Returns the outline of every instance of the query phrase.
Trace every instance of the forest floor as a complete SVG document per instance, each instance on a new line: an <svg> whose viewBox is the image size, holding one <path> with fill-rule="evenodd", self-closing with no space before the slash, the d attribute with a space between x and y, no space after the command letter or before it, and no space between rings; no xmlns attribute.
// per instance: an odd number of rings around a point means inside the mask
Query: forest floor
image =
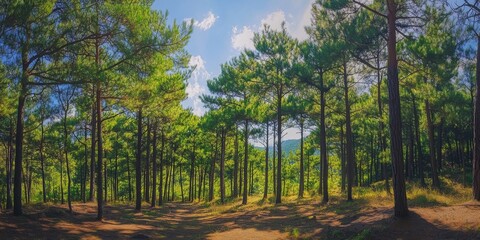
<svg viewBox="0 0 480 240"><path fill-rule="evenodd" d="M133 205L117 204L107 204L102 222L96 221L96 205L92 203L77 203L73 204L74 214L69 214L67 205L30 205L26 207L24 216L16 217L10 212L0 213L0 239L267 239L422 239L480 239L480 202L464 201L462 197L458 197L451 202L426 192L409 190L410 217L403 219L394 219L391 198L386 194L363 194L352 202L345 201L342 196L332 196L329 204L322 204L316 197L298 200L294 197L286 197L283 204L275 205L270 202L274 199L263 200L256 196L250 197L248 205L241 205L241 199L232 200L222 206L218 202L208 203L184 203L178 202L166 203L163 207L151 208L145 203L141 212L135 211Z"/></svg>

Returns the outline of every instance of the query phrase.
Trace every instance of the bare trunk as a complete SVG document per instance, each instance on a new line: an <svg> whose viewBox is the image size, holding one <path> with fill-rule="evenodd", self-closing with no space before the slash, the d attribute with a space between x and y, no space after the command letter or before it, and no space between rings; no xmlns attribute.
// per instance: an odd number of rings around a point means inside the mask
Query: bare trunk
<svg viewBox="0 0 480 240"><path fill-rule="evenodd" d="M83 178L82 199L83 203L86 203L86 186L87 178L88 160L88 154L87 135L87 124L85 121L84 136L84 161L83 174Z"/></svg>
<svg viewBox="0 0 480 240"><path fill-rule="evenodd" d="M44 134L44 121L43 116L42 114L41 125L41 134L39 150L41 166L42 185L42 191L43 203L46 203L46 192L45 173L45 161L43 147L44 149L44 139L45 141Z"/></svg>
<svg viewBox="0 0 480 240"><path fill-rule="evenodd" d="M247 183L248 161L248 148L249 128L249 121L247 120L245 120L244 139L244 154L243 173L243 196L242 203L243 205L247 204L247 191L248 187Z"/></svg>
<svg viewBox="0 0 480 240"><path fill-rule="evenodd" d="M151 141L151 125L150 120L147 116L147 127L146 146L146 154L145 161L146 159L145 166L145 173L144 192L144 200L147 202L151 201L150 200L150 151L151 145L150 147Z"/></svg>
<svg viewBox="0 0 480 240"><path fill-rule="evenodd" d="M344 136L343 123L340 127L340 150L341 168L341 191L344 192L345 192L346 182L346 172L345 149Z"/></svg>
<svg viewBox="0 0 480 240"><path fill-rule="evenodd" d="M156 203L156 195L157 191L156 187L157 175L157 130L157 124L155 123L153 127L153 141L152 145L153 149L152 162L152 190L151 207L155 207Z"/></svg>
<svg viewBox="0 0 480 240"><path fill-rule="evenodd" d="M16 137L15 140L15 155L14 190L14 215L22 215L22 195L21 191L22 177L23 147L24 129L24 108L26 99L28 92L26 83L28 80L28 72L27 54L26 50L22 50L22 64L23 62L21 89L18 100L17 113Z"/></svg>
<svg viewBox="0 0 480 240"><path fill-rule="evenodd" d="M299 198L303 198L304 196L304 141L303 137L304 131L304 122L303 117L300 121L300 164L299 169L300 167L299 189L299 192L298 196Z"/></svg>
<svg viewBox="0 0 480 240"><path fill-rule="evenodd" d="M215 148L213 156L211 160L210 170L209 179L209 201L212 201L214 197L214 182L215 166L215 162L217 157L218 143L218 132L215 137Z"/></svg>
<svg viewBox="0 0 480 240"><path fill-rule="evenodd" d="M474 124L473 129L474 127L473 136L474 134L473 143L473 162L472 160L473 166L473 195L475 200L480 201L480 36L477 36L477 46L476 79L476 84L475 91L476 93L474 109Z"/></svg>
<svg viewBox="0 0 480 240"><path fill-rule="evenodd" d="M235 198L239 196L238 178L239 176L239 151L238 132L238 128L236 125L235 129L235 133L234 160L234 178L233 183L234 181L233 192L233 197Z"/></svg>
<svg viewBox="0 0 480 240"><path fill-rule="evenodd" d="M277 91L277 136L278 140L277 143L278 153L277 174L276 179L277 177L277 186L276 199L275 203L277 204L281 203L282 191L282 171L281 173L282 165L282 112L282 102L283 90L283 86L281 85Z"/></svg>
<svg viewBox="0 0 480 240"><path fill-rule="evenodd" d="M177 163L179 164L179 179L181 194L182 202L184 202L184 193L183 184L182 169L182 165L181 163Z"/></svg>
<svg viewBox="0 0 480 240"><path fill-rule="evenodd" d="M430 102L427 100L425 100L425 106L427 119L427 123L428 137L429 147L430 159L432 167L432 187L436 189L438 189L440 185L439 183L438 174L438 169L437 162L435 154L435 150L434 127L432 118L432 114Z"/></svg>
<svg viewBox="0 0 480 240"><path fill-rule="evenodd" d="M396 44L396 18L397 6L394 0L387 0L388 16L388 70L389 110L389 122L391 141L391 153L393 177L394 199L394 211L396 217L406 217L408 214L408 210L405 185L402 149L401 112L399 88L398 70L398 66Z"/></svg>
<svg viewBox="0 0 480 240"><path fill-rule="evenodd" d="M162 134L161 141L162 141L161 145L160 160L160 166L159 170L160 174L159 179L159 205L163 205L163 193L162 189L163 185L163 176L164 160L163 155L164 157L165 139L164 133L162 130Z"/></svg>
<svg viewBox="0 0 480 240"><path fill-rule="evenodd" d="M6 209L12 209L13 205L12 200L12 189L11 191L12 185L11 183L12 179L13 157L13 150L14 152L13 145L13 137L14 133L13 128L14 128L12 119L10 119L8 149L8 158L6 162L6 168L7 172L6 177L7 177L6 182L7 186L6 188L7 190Z"/></svg>
<svg viewBox="0 0 480 240"><path fill-rule="evenodd" d="M97 123L97 149L98 153L97 158L97 209L98 207L97 218L98 220L102 220L103 216L103 193L102 191L103 187L102 176L103 168L102 170L103 162L103 151L102 128L102 118L101 97L101 93L100 82L97 82L96 92L96 101Z"/></svg>
<svg viewBox="0 0 480 240"><path fill-rule="evenodd" d="M195 143L195 138L194 136L193 143L192 152L190 168L189 185L189 201L193 201L195 197L195 157L195 149L196 141Z"/></svg>
<svg viewBox="0 0 480 240"><path fill-rule="evenodd" d="M130 158L128 153L127 152L126 158L127 164L126 162L127 166L127 170L128 186L128 192L129 202L133 201L132 200L132 190L131 177L130 162Z"/></svg>
<svg viewBox="0 0 480 240"><path fill-rule="evenodd" d="M223 128L222 127L221 134L221 140L220 167L220 184L221 202L224 203L225 201L225 182L224 178L225 168L225 161L226 141L226 130Z"/></svg>
<svg viewBox="0 0 480 240"><path fill-rule="evenodd" d="M344 85L345 109L346 131L346 151L347 173L347 200L349 201L353 200L352 195L352 190L354 174L354 168L355 164L354 162L353 139L351 125L351 118L349 96L349 92L347 70L346 62L345 61L343 66L344 72L343 77Z"/></svg>
<svg viewBox="0 0 480 240"><path fill-rule="evenodd" d="M273 138L272 151L273 155L272 162L272 177L273 193L276 197L276 183L277 185L276 178L276 139L276 127L277 129L276 121L274 121L273 126Z"/></svg>
<svg viewBox="0 0 480 240"><path fill-rule="evenodd" d="M142 110L140 109L137 114L137 134L136 155L136 162L135 166L136 174L136 205L135 209L137 210L141 210L142 197L141 188L141 160L142 132Z"/></svg>
<svg viewBox="0 0 480 240"><path fill-rule="evenodd" d="M64 110L64 120L63 124L64 134L64 154L66 163L67 171L67 183L68 181L67 190L67 198L69 210L70 213L72 213L71 194L71 182L70 169L68 153L68 141L69 135L67 127L67 116L69 109L69 103L68 101L64 104L66 104L66 108Z"/></svg>
<svg viewBox="0 0 480 240"><path fill-rule="evenodd" d="M267 121L266 124L266 139L265 158L265 175L264 192L263 199L267 199L268 195L268 169L269 151L269 121Z"/></svg>
<svg viewBox="0 0 480 240"><path fill-rule="evenodd" d="M424 167L423 154L421 141L419 127L419 120L418 111L415 99L415 97L412 92L412 101L414 117L415 131L415 138L417 149L416 147L417 157L418 176L420 179L420 183L422 187L425 187L426 185L424 177Z"/></svg>
<svg viewBox="0 0 480 240"><path fill-rule="evenodd" d="M96 104L95 100L92 102L91 123L91 138L90 165L90 184L89 201L94 201L94 197L95 169L95 160L96 138L96 110L95 106ZM94 86L92 86L92 98L95 99L95 94L96 91Z"/></svg>
<svg viewBox="0 0 480 240"><path fill-rule="evenodd" d="M323 85L323 71L320 75L321 80L320 101L320 139L320 149L321 167L320 172L321 170L321 188L323 197L321 202L327 203L329 199L328 192L328 160L326 140L326 135L325 114L325 110L326 106L325 97L326 90Z"/></svg>

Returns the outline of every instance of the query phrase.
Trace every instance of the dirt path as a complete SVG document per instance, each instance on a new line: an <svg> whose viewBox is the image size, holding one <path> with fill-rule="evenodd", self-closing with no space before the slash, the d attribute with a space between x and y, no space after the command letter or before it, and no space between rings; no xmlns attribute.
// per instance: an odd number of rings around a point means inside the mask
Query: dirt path
<svg viewBox="0 0 480 240"><path fill-rule="evenodd" d="M390 207L371 207L360 204L324 205L312 203L296 204L286 204L279 206L264 205L259 204L248 207L235 204L225 207L213 208L197 204L183 203L169 203L161 208L146 208L141 212L136 212L131 206L106 206L105 211L106 220L99 222L95 220L95 204L75 204L74 209L76 213L72 215L66 212L66 206L57 206L27 209L28 215L16 218L9 213L0 213L0 239L215 239L293 239L297 238L318 239L347 239L355 237L359 239L480 239L480 204L474 203L443 207L413 208L409 219L399 220L391 217L392 211Z"/></svg>

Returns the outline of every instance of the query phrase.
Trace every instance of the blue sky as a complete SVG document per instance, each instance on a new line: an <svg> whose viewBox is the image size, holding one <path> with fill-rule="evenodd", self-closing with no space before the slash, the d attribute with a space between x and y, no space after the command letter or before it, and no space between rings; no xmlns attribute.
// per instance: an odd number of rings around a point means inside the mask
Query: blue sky
<svg viewBox="0 0 480 240"><path fill-rule="evenodd" d="M153 3L153 8L163 11L168 10L170 23L174 18L178 21L188 21L193 18L195 28L187 47L187 51L191 54L190 64L197 67L189 80L187 89L188 99L183 102L183 106L193 108L193 112L198 115L202 115L205 111L199 97L203 94L209 92L205 81L219 75L220 65L228 61L233 57L238 55L244 48L253 48L251 40L254 32L258 32L264 24L271 25L273 29L278 29L284 20L288 31L293 37L303 40L307 38L304 27L310 23L310 11L313 0L244 0L240 1L222 0L158 0ZM286 138L297 138L296 130L291 131Z"/></svg>

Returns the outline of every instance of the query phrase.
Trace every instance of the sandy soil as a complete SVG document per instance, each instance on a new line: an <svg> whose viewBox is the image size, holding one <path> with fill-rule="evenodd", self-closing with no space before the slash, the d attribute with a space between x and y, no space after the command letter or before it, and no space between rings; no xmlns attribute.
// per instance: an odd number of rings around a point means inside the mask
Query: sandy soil
<svg viewBox="0 0 480 240"><path fill-rule="evenodd" d="M214 213L210 208L197 204L187 203L169 203L160 208L145 208L140 212L136 212L132 206L105 206L105 219L101 222L95 220L96 205L90 204L74 204L74 214L68 214L66 206L28 207L26 216L16 217L9 212L0 214L0 239L297 239L347 239L351 238L368 239L480 239L480 203L469 202L460 205L424 208L411 208L410 216L405 219L393 219L391 207L375 207L358 204L342 206L334 205L323 205L315 203L287 204L273 207L260 205L251 210L241 209L238 204Z"/></svg>

